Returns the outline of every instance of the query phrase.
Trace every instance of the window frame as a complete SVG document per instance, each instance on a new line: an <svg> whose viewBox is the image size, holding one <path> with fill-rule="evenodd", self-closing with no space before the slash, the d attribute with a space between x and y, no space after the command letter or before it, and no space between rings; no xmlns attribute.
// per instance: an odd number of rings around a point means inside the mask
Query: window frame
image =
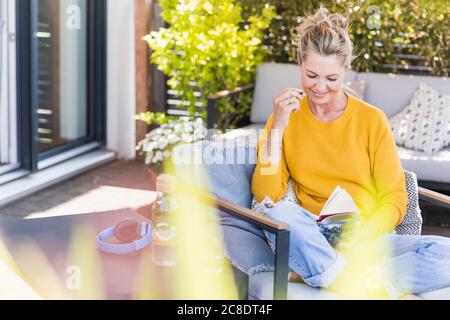
<svg viewBox="0 0 450 320"><path fill-rule="evenodd" d="M17 96L18 132L17 139L19 147L19 153L20 167L31 172L35 172L45 168L44 162L56 164L51 158L60 158L64 161L63 153L69 153L72 158L74 149L91 143L93 148L106 144L106 35L106 21L107 9L106 0L88 0L88 76L87 86L88 120L89 135L62 146L44 152L38 153L37 133L38 119L33 109L34 101L34 95L32 85L32 80L35 75L32 68L36 63L36 55L32 53L33 44L32 27L36 22L32 23L32 8L38 4L38 0L16 0L17 57L17 82Z"/></svg>

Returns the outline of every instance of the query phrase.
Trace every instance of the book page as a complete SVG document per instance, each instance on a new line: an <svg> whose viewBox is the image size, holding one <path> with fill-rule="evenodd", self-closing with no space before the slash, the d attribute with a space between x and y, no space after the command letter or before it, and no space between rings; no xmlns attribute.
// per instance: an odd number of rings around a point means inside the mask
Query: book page
<svg viewBox="0 0 450 320"><path fill-rule="evenodd" d="M326 202L321 211L320 215L322 215L322 214L332 201L338 194L342 189L339 185L338 185L334 190L331 195Z"/></svg>
<svg viewBox="0 0 450 320"><path fill-rule="evenodd" d="M359 209L356 205L354 201L347 191L339 186L337 187L324 206L319 216L319 220L325 216L346 213L359 213Z"/></svg>

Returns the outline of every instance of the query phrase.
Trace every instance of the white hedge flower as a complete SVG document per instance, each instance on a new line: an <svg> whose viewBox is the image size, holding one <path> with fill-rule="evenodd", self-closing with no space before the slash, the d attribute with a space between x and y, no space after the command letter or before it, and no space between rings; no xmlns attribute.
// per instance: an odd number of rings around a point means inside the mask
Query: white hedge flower
<svg viewBox="0 0 450 320"><path fill-rule="evenodd" d="M160 166L164 160L170 157L172 153L171 151L174 146L180 143L192 143L204 139L208 133L202 119L199 118L192 121L189 117L181 117L175 120L170 120L166 123L146 134L144 139L137 144L136 149L145 154L145 163L150 166Z"/></svg>
<svg viewBox="0 0 450 320"><path fill-rule="evenodd" d="M187 134L183 134L182 137L182 141L186 143L192 142L193 141L193 137L191 135Z"/></svg>
<svg viewBox="0 0 450 320"><path fill-rule="evenodd" d="M183 127L182 126L181 124L175 124L175 126L173 127L175 131L181 131Z"/></svg>
<svg viewBox="0 0 450 320"><path fill-rule="evenodd" d="M174 134L170 134L167 138L169 143L172 144L180 141L180 140L179 136L178 136Z"/></svg>
<svg viewBox="0 0 450 320"><path fill-rule="evenodd" d="M193 125L189 123L185 123L187 124L184 124L184 131L187 132L192 132L194 127L193 126Z"/></svg>
<svg viewBox="0 0 450 320"><path fill-rule="evenodd" d="M144 144L143 149L145 152L152 152L155 148L156 146L154 142L150 142L146 141Z"/></svg>
<svg viewBox="0 0 450 320"><path fill-rule="evenodd" d="M168 143L167 140L161 140L159 143L158 148L162 150L163 150L167 147Z"/></svg>

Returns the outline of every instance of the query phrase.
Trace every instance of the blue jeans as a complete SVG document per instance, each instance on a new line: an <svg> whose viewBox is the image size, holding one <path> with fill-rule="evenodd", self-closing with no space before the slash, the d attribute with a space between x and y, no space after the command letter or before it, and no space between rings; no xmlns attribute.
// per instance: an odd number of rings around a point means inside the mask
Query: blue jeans
<svg viewBox="0 0 450 320"><path fill-rule="evenodd" d="M419 294L450 287L450 238L435 236L402 236L391 233L386 235L379 239L390 246L389 253L380 261L380 265L384 266L385 278L390 288L386 288L390 294L401 293L410 293ZM346 266L346 258L329 244L316 222L316 215L295 204L288 202L279 202L271 209L266 214L272 218L290 225L289 267L303 278L306 283L312 286L326 288L330 286ZM265 232L269 245L274 249L275 235Z"/></svg>

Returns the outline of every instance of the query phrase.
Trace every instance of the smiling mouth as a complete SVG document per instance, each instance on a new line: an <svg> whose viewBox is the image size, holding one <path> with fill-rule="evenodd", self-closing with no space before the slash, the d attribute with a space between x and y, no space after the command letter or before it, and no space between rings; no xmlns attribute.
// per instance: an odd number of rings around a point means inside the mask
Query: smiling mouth
<svg viewBox="0 0 450 320"><path fill-rule="evenodd" d="M328 93L329 92L325 93L318 93L312 90L311 90L313 94L317 97L325 97Z"/></svg>

